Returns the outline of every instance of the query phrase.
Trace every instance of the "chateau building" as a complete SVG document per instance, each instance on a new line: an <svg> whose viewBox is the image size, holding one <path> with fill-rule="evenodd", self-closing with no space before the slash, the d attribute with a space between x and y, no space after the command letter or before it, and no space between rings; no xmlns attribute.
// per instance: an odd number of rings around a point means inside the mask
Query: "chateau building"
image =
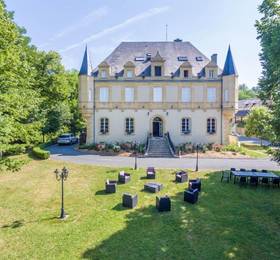
<svg viewBox="0 0 280 260"><path fill-rule="evenodd" d="M142 143L146 143L148 136L161 137L168 133L174 145L178 145L189 142L194 143L212 143L225 144L229 143L229 136L231 132L231 127L238 104L238 77L231 51L229 46L223 71L217 66L217 54L213 54L210 60L190 43L179 40L172 42L122 42L94 71L90 71L87 49L85 51L79 75L79 103L82 114L87 123L86 143L103 142L112 143L129 141Z"/></svg>

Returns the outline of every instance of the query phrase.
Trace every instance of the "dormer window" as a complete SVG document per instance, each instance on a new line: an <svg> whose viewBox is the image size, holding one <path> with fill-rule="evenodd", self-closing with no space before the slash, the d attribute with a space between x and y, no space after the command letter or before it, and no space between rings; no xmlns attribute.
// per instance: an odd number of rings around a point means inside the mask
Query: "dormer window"
<svg viewBox="0 0 280 260"><path fill-rule="evenodd" d="M102 70L101 72L101 76L102 78L106 78L107 76L106 70Z"/></svg>
<svg viewBox="0 0 280 260"><path fill-rule="evenodd" d="M157 52L155 56L151 58L152 72L152 76L159 77L163 76L164 70L164 63L165 61L163 57L162 58L158 51L157 50Z"/></svg>
<svg viewBox="0 0 280 260"><path fill-rule="evenodd" d="M132 78L133 76L133 72L131 70L127 70L127 75L126 73L127 78Z"/></svg>
<svg viewBox="0 0 280 260"><path fill-rule="evenodd" d="M214 78L214 70L209 70L209 78Z"/></svg>
<svg viewBox="0 0 280 260"><path fill-rule="evenodd" d="M188 70L184 70L184 78L188 78L189 76L189 71Z"/></svg>
<svg viewBox="0 0 280 260"><path fill-rule="evenodd" d="M155 66L155 76L157 77L162 76L162 67L160 66Z"/></svg>
<svg viewBox="0 0 280 260"><path fill-rule="evenodd" d="M99 77L101 78L105 78L109 77L110 73L110 68L109 64L105 61L104 60L101 64L100 63L98 67L99 71Z"/></svg>

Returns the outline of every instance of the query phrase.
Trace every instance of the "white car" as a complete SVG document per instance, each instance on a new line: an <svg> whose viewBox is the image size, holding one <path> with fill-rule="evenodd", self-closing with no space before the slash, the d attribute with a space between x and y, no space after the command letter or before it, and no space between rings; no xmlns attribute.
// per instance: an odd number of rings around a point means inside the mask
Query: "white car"
<svg viewBox="0 0 280 260"><path fill-rule="evenodd" d="M70 133L65 133L58 137L57 144L61 145L62 144L73 144L77 142L78 140L79 139L72 134Z"/></svg>

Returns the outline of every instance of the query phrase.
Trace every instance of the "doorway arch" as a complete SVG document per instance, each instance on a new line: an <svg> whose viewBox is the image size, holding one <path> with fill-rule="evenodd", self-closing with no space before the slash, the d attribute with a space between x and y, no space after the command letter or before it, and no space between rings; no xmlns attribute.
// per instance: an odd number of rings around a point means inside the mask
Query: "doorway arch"
<svg viewBox="0 0 280 260"><path fill-rule="evenodd" d="M152 132L154 137L162 137L163 135L163 121L160 117L156 117L153 119L152 126Z"/></svg>

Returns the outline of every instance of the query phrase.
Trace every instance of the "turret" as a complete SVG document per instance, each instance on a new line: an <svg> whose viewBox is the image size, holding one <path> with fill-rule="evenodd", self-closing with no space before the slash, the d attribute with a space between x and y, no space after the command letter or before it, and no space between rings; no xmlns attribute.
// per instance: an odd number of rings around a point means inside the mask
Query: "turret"
<svg viewBox="0 0 280 260"><path fill-rule="evenodd" d="M223 131L223 144L229 143L228 137L230 136L231 130L231 123L234 118L235 112L238 108L238 77L237 70L235 66L230 46L229 46L224 66L222 74L222 91L223 95L222 97L223 103L222 101L223 125L222 127Z"/></svg>
<svg viewBox="0 0 280 260"><path fill-rule="evenodd" d="M89 66L89 60L88 55L87 46L86 46L79 74L79 104L80 110L84 119L86 120L87 128L87 143L94 143L93 126L94 128L93 121L94 95L93 77L91 75L91 70Z"/></svg>

